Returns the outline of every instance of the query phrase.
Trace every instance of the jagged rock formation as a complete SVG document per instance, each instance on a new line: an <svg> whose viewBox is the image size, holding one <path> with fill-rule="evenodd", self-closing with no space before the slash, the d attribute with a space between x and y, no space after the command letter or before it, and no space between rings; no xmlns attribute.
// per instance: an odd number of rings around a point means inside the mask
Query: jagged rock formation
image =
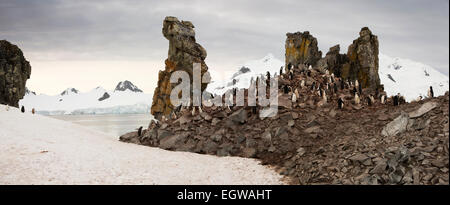
<svg viewBox="0 0 450 205"><path fill-rule="evenodd" d="M31 73L31 67L28 61L24 57L22 52L18 46L14 45L9 42L5 40L0 40L0 104L9 104L7 105L18 107L18 103L20 99L22 99L25 94L26 89L25 85L28 78L29 80Z"/></svg>
<svg viewBox="0 0 450 205"><path fill-rule="evenodd" d="M208 68L204 61L207 55L206 51L200 44L196 43L194 28L194 25L188 21L180 21L175 17L166 17L163 23L163 27L162 32L165 38L169 39L169 46L168 57L165 62L165 70L159 72L158 79L158 85L155 90L151 110L152 115L157 119L164 115L167 116L172 112L173 106L170 102L170 94L175 84L170 84L170 77L173 72L178 71L185 71L189 74L192 85L193 63L201 63L201 73L202 75L207 72ZM202 91L206 88L207 83L201 83Z"/></svg>
<svg viewBox="0 0 450 205"><path fill-rule="evenodd" d="M318 46L317 39L311 35L308 31L303 32L289 33L286 34L287 37L285 45L286 52L285 54L286 66L292 65L297 67L297 66L305 64L312 65L314 66L322 57L322 53L318 50Z"/></svg>
<svg viewBox="0 0 450 205"><path fill-rule="evenodd" d="M109 96L108 92L105 92L102 97L99 98L98 101L102 101L107 99L110 98L110 94Z"/></svg>
<svg viewBox="0 0 450 205"><path fill-rule="evenodd" d="M379 61L378 57L379 51L379 44L377 36L373 35L369 28L365 27L359 32L360 37L354 41L348 48L347 57L348 55L349 62L343 65L341 73L342 77L346 79L357 80L361 83L363 88L369 87L374 89L380 87L380 81L378 73L379 65Z"/></svg>
<svg viewBox="0 0 450 205"><path fill-rule="evenodd" d="M340 54L340 48L339 44L330 48L325 57L319 60L317 64L317 68L323 72L326 70L330 70L330 73L334 73L336 76L341 77L341 72L344 64L348 62L348 58L346 54Z"/></svg>
<svg viewBox="0 0 450 205"><path fill-rule="evenodd" d="M77 89L73 88L69 88L67 89L60 93L62 94L59 95L63 96L66 95L70 95L68 94L73 93L78 94L79 92Z"/></svg>
<svg viewBox="0 0 450 205"><path fill-rule="evenodd" d="M120 82L118 83L114 91L122 91L129 90L133 92L142 92L140 93L144 92L136 86L134 84L127 80L126 80L122 82Z"/></svg>

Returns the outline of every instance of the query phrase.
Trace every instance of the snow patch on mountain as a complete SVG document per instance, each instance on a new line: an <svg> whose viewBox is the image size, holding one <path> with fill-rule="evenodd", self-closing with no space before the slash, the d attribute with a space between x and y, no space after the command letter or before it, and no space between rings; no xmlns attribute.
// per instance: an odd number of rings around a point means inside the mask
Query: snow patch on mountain
<svg viewBox="0 0 450 205"><path fill-rule="evenodd" d="M266 75L268 70L272 75L279 72L281 66L284 66L284 62L277 59L270 53L261 59L249 61L245 63L239 68L237 72L232 75L229 80L225 81L216 81L209 84L206 91L220 95L224 93L228 90L234 88L247 88L250 86L250 82L251 78L257 79L255 77L262 75Z"/></svg>
<svg viewBox="0 0 450 205"><path fill-rule="evenodd" d="M435 96L444 95L449 89L449 77L439 72L430 66L425 64L407 59L389 57L383 54L379 54L379 75L381 84L383 84L388 97L399 93L403 95L408 102L416 99L420 96L427 97L429 87L432 86Z"/></svg>
<svg viewBox="0 0 450 205"><path fill-rule="evenodd" d="M69 88L65 90L59 95L52 96L43 94L35 95L31 91L26 94L23 99L19 101L19 105L29 109L34 108L38 113L46 115L75 114L126 114L149 113L150 107L152 100L152 94L148 94L144 93L130 82L124 81L125 82L120 82L114 91L109 91L101 87L96 88L84 93L73 88Z"/></svg>

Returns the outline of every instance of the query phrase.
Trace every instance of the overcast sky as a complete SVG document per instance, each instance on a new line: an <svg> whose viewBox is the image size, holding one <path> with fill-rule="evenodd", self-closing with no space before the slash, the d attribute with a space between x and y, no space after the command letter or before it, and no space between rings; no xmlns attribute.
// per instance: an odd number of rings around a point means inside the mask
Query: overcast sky
<svg viewBox="0 0 450 205"><path fill-rule="evenodd" d="M261 58L271 53L284 62L284 45L287 32L308 31L318 39L320 49L325 54L332 45L341 44L341 52L346 52L348 45L357 37L361 27L368 26L379 39L380 45L380 52L393 57L407 58L430 65L447 75L449 66L449 0L432 0L358 1L308 1L288 0L270 1L262 0L248 1L236 0L214 1L173 1L117 1L69 0L65 1L47 0L31 1L9 0L0 0L0 39L5 39L19 46L32 66L32 75L26 86L39 93L56 94L68 87L74 87L82 91L87 91L99 86L112 90L120 80L130 80L146 92L152 92L156 84L158 70L164 69L164 63L168 50L168 42L161 33L163 19L167 16L176 16L179 20L191 20L195 26L197 41L207 50L208 56L206 61L214 77L218 78L226 76L233 72L246 61Z"/></svg>

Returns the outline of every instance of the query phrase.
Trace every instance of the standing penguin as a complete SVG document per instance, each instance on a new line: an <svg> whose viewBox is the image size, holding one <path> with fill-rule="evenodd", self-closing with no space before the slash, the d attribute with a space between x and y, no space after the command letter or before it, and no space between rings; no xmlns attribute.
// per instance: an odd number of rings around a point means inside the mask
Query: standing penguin
<svg viewBox="0 0 450 205"><path fill-rule="evenodd" d="M192 114L193 117L195 114L195 106L193 106L191 114Z"/></svg>
<svg viewBox="0 0 450 205"><path fill-rule="evenodd" d="M294 92L297 97L297 99L300 95L297 88L296 88Z"/></svg>
<svg viewBox="0 0 450 205"><path fill-rule="evenodd" d="M266 74L267 80L271 81L270 80L270 72L268 70Z"/></svg>
<svg viewBox="0 0 450 205"><path fill-rule="evenodd" d="M359 87L359 81L357 80L355 80L355 87Z"/></svg>
<svg viewBox="0 0 450 205"><path fill-rule="evenodd" d="M338 102L338 107L339 109L343 109L344 103L344 102L341 97L339 97Z"/></svg>
<svg viewBox="0 0 450 205"><path fill-rule="evenodd" d="M23 105L21 108L21 112L24 113L25 111L25 109Z"/></svg>
<svg viewBox="0 0 450 205"><path fill-rule="evenodd" d="M368 106L372 106L372 99L369 97L365 98L367 99L367 102Z"/></svg>
<svg viewBox="0 0 450 205"><path fill-rule="evenodd" d="M383 94L381 97L381 104L385 104L386 98L387 97Z"/></svg>
<svg viewBox="0 0 450 205"><path fill-rule="evenodd" d="M434 96L434 92L432 86L430 86L428 92L428 96L429 98L433 98Z"/></svg>
<svg viewBox="0 0 450 205"><path fill-rule="evenodd" d="M283 90L285 94L288 94L289 92L289 87L286 85L284 85Z"/></svg>
<svg viewBox="0 0 450 205"><path fill-rule="evenodd" d="M362 93L362 86L360 83L358 86L358 91L361 96Z"/></svg>
<svg viewBox="0 0 450 205"><path fill-rule="evenodd" d="M303 78L300 83L300 87L303 88L305 85L305 80Z"/></svg>
<svg viewBox="0 0 450 205"><path fill-rule="evenodd" d="M140 137L141 136L143 127L142 126L138 128L138 137Z"/></svg>
<svg viewBox="0 0 450 205"><path fill-rule="evenodd" d="M35 108L32 108L32 114L35 114Z"/></svg>
<svg viewBox="0 0 450 205"><path fill-rule="evenodd" d="M282 67L281 65L279 74L282 75L283 73L283 65Z"/></svg>
<svg viewBox="0 0 450 205"><path fill-rule="evenodd" d="M297 101L297 97L295 93L293 93L292 96L292 103L296 103Z"/></svg>
<svg viewBox="0 0 450 205"><path fill-rule="evenodd" d="M399 96L397 95L396 94L393 98L393 104L394 106L398 106L399 104Z"/></svg>
<svg viewBox="0 0 450 205"><path fill-rule="evenodd" d="M354 99L356 105L359 105L360 103L360 98L358 94L356 92Z"/></svg>

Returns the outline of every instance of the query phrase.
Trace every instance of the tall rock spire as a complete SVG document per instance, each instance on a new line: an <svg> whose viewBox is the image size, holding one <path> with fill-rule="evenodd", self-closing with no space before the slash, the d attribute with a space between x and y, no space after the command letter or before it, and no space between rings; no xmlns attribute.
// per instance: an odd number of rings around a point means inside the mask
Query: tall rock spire
<svg viewBox="0 0 450 205"><path fill-rule="evenodd" d="M207 55L206 51L200 44L196 43L194 25L188 21L180 21L175 17L169 17L164 18L162 32L165 38L169 40L169 46L168 57L165 61L165 70L159 72L158 79L158 85L155 89L151 110L152 115L157 119L163 116L169 116L173 109L173 106L170 101L170 94L172 90L177 84L170 84L170 77L173 72L178 71L184 71L188 73L192 84L193 77L193 63L201 63L201 73L202 75L207 72L208 68L204 61ZM207 83L201 83L201 90L206 89ZM191 87L191 93L192 91L192 85Z"/></svg>

